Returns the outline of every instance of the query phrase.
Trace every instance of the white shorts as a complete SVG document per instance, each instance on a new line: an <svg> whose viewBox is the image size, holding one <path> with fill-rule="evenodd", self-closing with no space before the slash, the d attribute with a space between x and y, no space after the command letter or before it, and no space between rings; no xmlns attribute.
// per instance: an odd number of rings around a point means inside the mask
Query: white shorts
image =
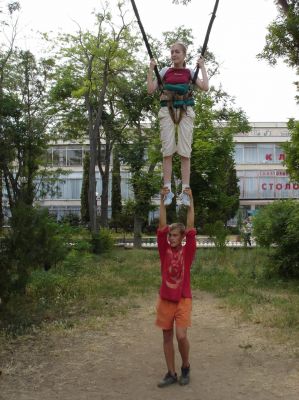
<svg viewBox="0 0 299 400"><path fill-rule="evenodd" d="M178 126L178 142L176 145L175 130L175 125L171 117L167 106L164 107L161 107L158 116L160 124L160 135L162 146L162 151L163 157L170 156L177 152L181 156L188 158L192 157L191 156L191 149L193 137L193 132L195 113L192 107L188 105L186 112L184 112L181 120ZM179 114L180 108L173 110Z"/></svg>

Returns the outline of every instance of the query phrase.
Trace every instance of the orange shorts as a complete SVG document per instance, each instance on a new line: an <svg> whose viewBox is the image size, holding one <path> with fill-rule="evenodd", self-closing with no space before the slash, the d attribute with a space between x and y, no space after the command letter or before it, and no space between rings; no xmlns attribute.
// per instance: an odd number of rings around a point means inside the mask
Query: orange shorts
<svg viewBox="0 0 299 400"><path fill-rule="evenodd" d="M175 321L176 326L179 327L186 328L191 326L191 322L192 298L182 298L178 303L162 299L159 297L156 308L157 312L156 325L165 330L172 329Z"/></svg>

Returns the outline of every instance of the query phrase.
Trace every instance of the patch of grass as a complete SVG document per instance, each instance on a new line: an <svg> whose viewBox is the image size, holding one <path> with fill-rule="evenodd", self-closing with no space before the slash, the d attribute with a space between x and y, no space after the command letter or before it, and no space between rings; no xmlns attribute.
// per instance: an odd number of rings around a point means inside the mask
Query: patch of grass
<svg viewBox="0 0 299 400"><path fill-rule="evenodd" d="M2 333L17 335L33 332L38 329L49 330L65 330L78 326L99 327L104 326L107 319L119 315L125 315L128 309L135 307L141 296L158 291L160 283L160 263L157 251L115 248L112 252L98 255L73 250L68 255L67 259L58 266L47 271L39 270L32 273L25 295L14 297L9 304L6 314L0 315ZM292 333L299 344L299 281L288 281L273 277L269 279L265 272L269 269L264 267L268 261L268 251L261 249L244 249L232 250L205 249L198 251L192 269L192 288L211 292L222 298L228 306L239 311L242 317L267 327L279 329L287 334Z"/></svg>
<svg viewBox="0 0 299 400"><path fill-rule="evenodd" d="M109 317L126 312L133 303L134 298L158 289L160 281L160 272L158 256L157 252L134 250L114 249L111 253L96 255L75 251L71 251L65 261L58 266L47 271L41 270L33 271L24 296L14 296L8 305L6 312L1 318L2 322L0 326L7 334L17 335L29 332L46 323L50 323L57 326L73 327L81 319L92 317Z"/></svg>
<svg viewBox="0 0 299 400"><path fill-rule="evenodd" d="M270 279L267 274L268 268L265 267L269 261L268 257L269 251L261 248L254 249L227 249L223 251L215 249L210 249L199 252L195 261L192 273L192 277L193 287L214 293L218 296L224 298L229 307L239 310L244 318L248 319L256 323L261 323L264 327L277 328L289 334L291 330L299 345L299 280L283 280L273 277Z"/></svg>

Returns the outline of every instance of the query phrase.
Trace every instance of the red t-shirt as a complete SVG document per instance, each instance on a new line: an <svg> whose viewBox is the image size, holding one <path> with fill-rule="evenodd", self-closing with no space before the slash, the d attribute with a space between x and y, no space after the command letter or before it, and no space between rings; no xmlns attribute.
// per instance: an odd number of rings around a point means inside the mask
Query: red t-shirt
<svg viewBox="0 0 299 400"><path fill-rule="evenodd" d="M162 299L177 302L183 297L186 298L192 298L190 276L190 271L196 250L196 230L193 228L186 231L186 243L184 246L180 246L176 248L172 248L168 242L167 237L168 239L169 226L166 227L157 231L157 237L158 247L161 263L161 271L162 281L160 289L160 295Z"/></svg>

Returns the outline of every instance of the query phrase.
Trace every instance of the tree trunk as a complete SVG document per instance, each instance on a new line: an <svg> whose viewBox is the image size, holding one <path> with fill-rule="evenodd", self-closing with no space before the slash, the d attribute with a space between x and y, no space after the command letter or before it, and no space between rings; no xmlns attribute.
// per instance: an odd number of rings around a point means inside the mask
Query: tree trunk
<svg viewBox="0 0 299 400"><path fill-rule="evenodd" d="M106 173L106 170L102 176L102 186L101 205L101 216L100 220L101 222L101 226L106 227L108 227L108 210L109 190L109 167Z"/></svg>
<svg viewBox="0 0 299 400"><path fill-rule="evenodd" d="M0 229L2 228L4 224L4 220L3 205L3 173L1 169L0 171Z"/></svg>
<svg viewBox="0 0 299 400"><path fill-rule="evenodd" d="M90 231L94 234L98 232L97 220L96 199L96 176L95 171L97 155L96 152L97 144L96 137L93 127L90 123L89 130L89 142L90 154L89 177L88 199L89 213L90 221L89 228L90 226Z"/></svg>
<svg viewBox="0 0 299 400"><path fill-rule="evenodd" d="M96 185L96 180L95 169L97 162L97 139L102 122L102 118L104 103L105 94L107 89L108 81L108 60L106 60L105 63L103 79L102 86L101 90L99 94L99 101L98 105L97 110L94 110L92 106L90 94L88 92L85 96L85 101L86 107L88 111L89 125L90 156L89 181L88 202L89 200L90 231L94 234L98 232L97 215ZM88 68L89 70L88 75L91 82L92 80L92 64L93 58L89 59L89 64Z"/></svg>
<svg viewBox="0 0 299 400"><path fill-rule="evenodd" d="M101 161L101 142L99 138L98 143L98 167L101 175L102 181L101 206L101 216L100 220L103 227L108 227L108 212L109 190L109 178L110 168L111 144L106 136L105 152L104 169Z"/></svg>
<svg viewBox="0 0 299 400"><path fill-rule="evenodd" d="M90 223L89 210L88 194L89 184L89 174L90 160L89 153L86 153L84 158L83 169L83 175L81 193L80 200L81 198L81 221L84 225L88 225Z"/></svg>
<svg viewBox="0 0 299 400"><path fill-rule="evenodd" d="M134 217L134 247L139 248L141 248L142 240L142 227L143 219L136 215Z"/></svg>
<svg viewBox="0 0 299 400"><path fill-rule="evenodd" d="M121 185L120 162L118 155L117 147L115 147L113 153L113 163L112 176L111 205L112 211L111 215L113 223L113 228L114 226L116 233L117 231L120 219L120 215L122 211Z"/></svg>

